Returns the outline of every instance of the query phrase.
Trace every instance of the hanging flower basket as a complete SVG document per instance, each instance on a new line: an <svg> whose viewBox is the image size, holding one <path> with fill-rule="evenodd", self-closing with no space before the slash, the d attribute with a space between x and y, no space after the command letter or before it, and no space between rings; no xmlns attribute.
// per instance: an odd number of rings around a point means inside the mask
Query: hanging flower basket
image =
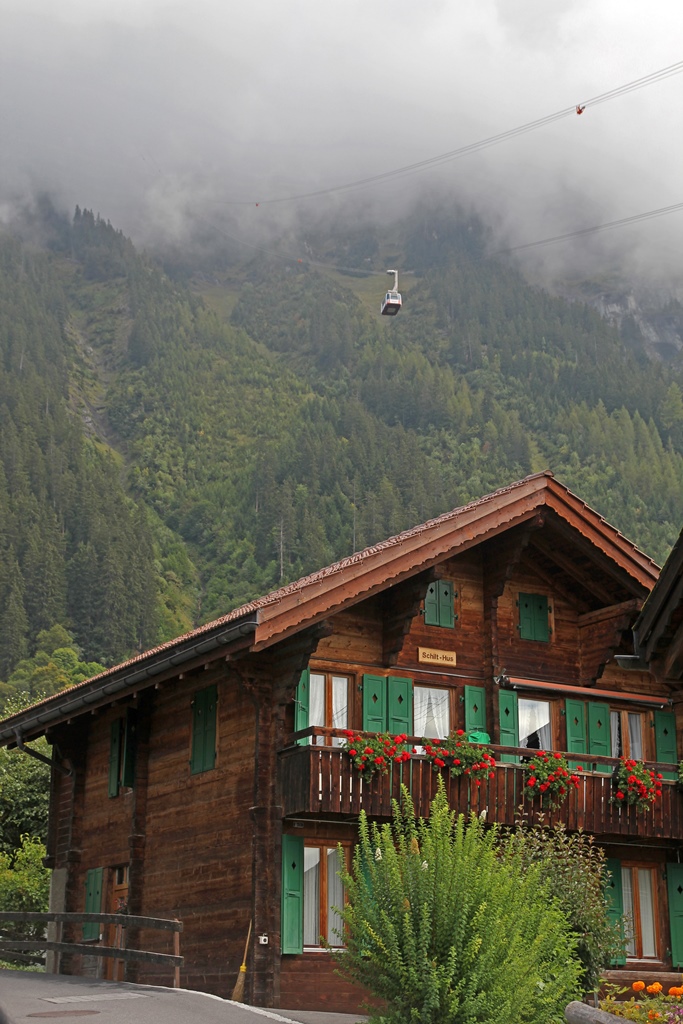
<svg viewBox="0 0 683 1024"><path fill-rule="evenodd" d="M404 746L408 736L404 734L393 736L386 734L378 734L370 736L365 736L352 730L346 730L346 739L341 749L350 757L354 766L362 775L364 779L369 780L377 774L386 774L392 763L401 763L410 759L410 753Z"/></svg>
<svg viewBox="0 0 683 1024"><path fill-rule="evenodd" d="M467 776L478 786L487 779L494 777L495 759L486 745L474 744L467 739L463 730L452 732L446 740L423 739L424 750L430 760L435 771L440 771L447 767L453 777Z"/></svg>
<svg viewBox="0 0 683 1024"><path fill-rule="evenodd" d="M648 811L661 796L662 775L650 769L641 761L621 757L613 778L615 790L613 801L623 806L635 806L638 811Z"/></svg>
<svg viewBox="0 0 683 1024"><path fill-rule="evenodd" d="M524 765L524 794L526 799L538 801L543 808L554 809L563 804L571 790L579 787L581 768L571 769L566 759L561 753L540 751Z"/></svg>

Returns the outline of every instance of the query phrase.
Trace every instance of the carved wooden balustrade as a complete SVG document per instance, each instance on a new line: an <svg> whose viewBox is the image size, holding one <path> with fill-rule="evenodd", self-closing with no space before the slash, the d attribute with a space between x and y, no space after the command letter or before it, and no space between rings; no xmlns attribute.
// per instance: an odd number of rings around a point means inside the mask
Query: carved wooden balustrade
<svg viewBox="0 0 683 1024"><path fill-rule="evenodd" d="M581 772L578 790L572 789L563 805L553 812L541 811L537 801L523 800L523 764L497 763L493 777L477 786L466 777L452 778L446 770L436 773L427 757L413 754L409 761L393 765L387 775L376 775L369 781L364 780L347 755L333 742L343 737L342 731L312 727L294 735L308 740L307 745L287 747L279 753L283 812L284 817L338 816L342 819L357 816L363 809L370 818L389 819L392 813L392 800L400 798L401 785L408 786L418 816L428 817L430 803L436 792L439 775L443 778L450 807L459 812L486 813L487 821L513 825L523 803L527 821L534 822L542 815L545 823L562 823L571 830L581 829L597 835L621 835L678 840L683 839L683 796L675 783L664 781L660 799L646 812L615 804L612 774L619 760L605 757L568 755L574 763L578 761L601 770ZM529 749L491 745L491 752L497 757L502 753L529 757ZM672 765L648 763L650 767L658 771L672 770ZM421 739L409 738L409 744L418 745Z"/></svg>

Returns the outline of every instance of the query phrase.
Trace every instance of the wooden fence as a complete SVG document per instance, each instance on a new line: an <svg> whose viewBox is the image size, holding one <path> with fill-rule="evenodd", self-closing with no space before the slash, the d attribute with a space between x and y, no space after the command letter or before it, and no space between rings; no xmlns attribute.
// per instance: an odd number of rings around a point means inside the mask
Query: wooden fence
<svg viewBox="0 0 683 1024"><path fill-rule="evenodd" d="M0 954L7 951L13 960L21 962L45 963L44 958L30 956L31 951L50 951L114 959L114 974L118 960L165 964L174 969L173 988L180 988L180 969L184 960L180 953L180 933L183 929L182 921L120 914L74 913L47 913L3 911L0 915ZM139 928L172 932L174 953L168 954L125 948L126 929ZM98 923L115 927L115 946L103 946L93 942L72 943L61 941L63 925L75 925L85 923ZM10 938L2 927L4 922L48 925L53 922L57 927L55 940Z"/></svg>

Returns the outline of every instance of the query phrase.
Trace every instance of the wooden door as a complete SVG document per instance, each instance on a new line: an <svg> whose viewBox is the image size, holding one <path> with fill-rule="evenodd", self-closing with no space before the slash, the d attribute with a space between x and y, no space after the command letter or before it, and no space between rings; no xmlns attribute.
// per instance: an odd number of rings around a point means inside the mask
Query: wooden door
<svg viewBox="0 0 683 1024"><path fill-rule="evenodd" d="M127 909L129 885L129 870L128 865L121 865L113 868L110 872L110 881L107 896L107 913L114 914L125 913ZM105 959L104 976L108 980L121 981L125 980L125 961L109 958ZM113 925L107 925L105 931L105 946L125 947L125 930L119 926Z"/></svg>

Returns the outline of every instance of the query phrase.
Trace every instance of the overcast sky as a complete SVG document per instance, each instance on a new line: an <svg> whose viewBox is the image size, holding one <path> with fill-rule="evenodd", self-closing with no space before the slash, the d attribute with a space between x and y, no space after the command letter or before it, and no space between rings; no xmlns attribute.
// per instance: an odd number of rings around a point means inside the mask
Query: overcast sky
<svg viewBox="0 0 683 1024"><path fill-rule="evenodd" d="M443 153L548 115L683 59L683 3L679 0L381 0L254 0L171 3L149 0L0 0L0 210L38 190L49 191L71 211L76 203L95 210L140 241L156 230L172 237L193 213L210 218L215 210L234 209L243 231L255 238L276 209L266 200L346 183ZM520 243L683 201L683 78L681 74L510 141L430 170L350 194L359 206L379 200L405 211L423 189L440 188L459 202L476 202L507 244ZM683 211L586 245L637 254L638 261L683 277ZM333 195L301 204L306 210L328 208L348 199ZM276 210L294 216L299 204L284 204ZM543 249L545 260L560 258Z"/></svg>

